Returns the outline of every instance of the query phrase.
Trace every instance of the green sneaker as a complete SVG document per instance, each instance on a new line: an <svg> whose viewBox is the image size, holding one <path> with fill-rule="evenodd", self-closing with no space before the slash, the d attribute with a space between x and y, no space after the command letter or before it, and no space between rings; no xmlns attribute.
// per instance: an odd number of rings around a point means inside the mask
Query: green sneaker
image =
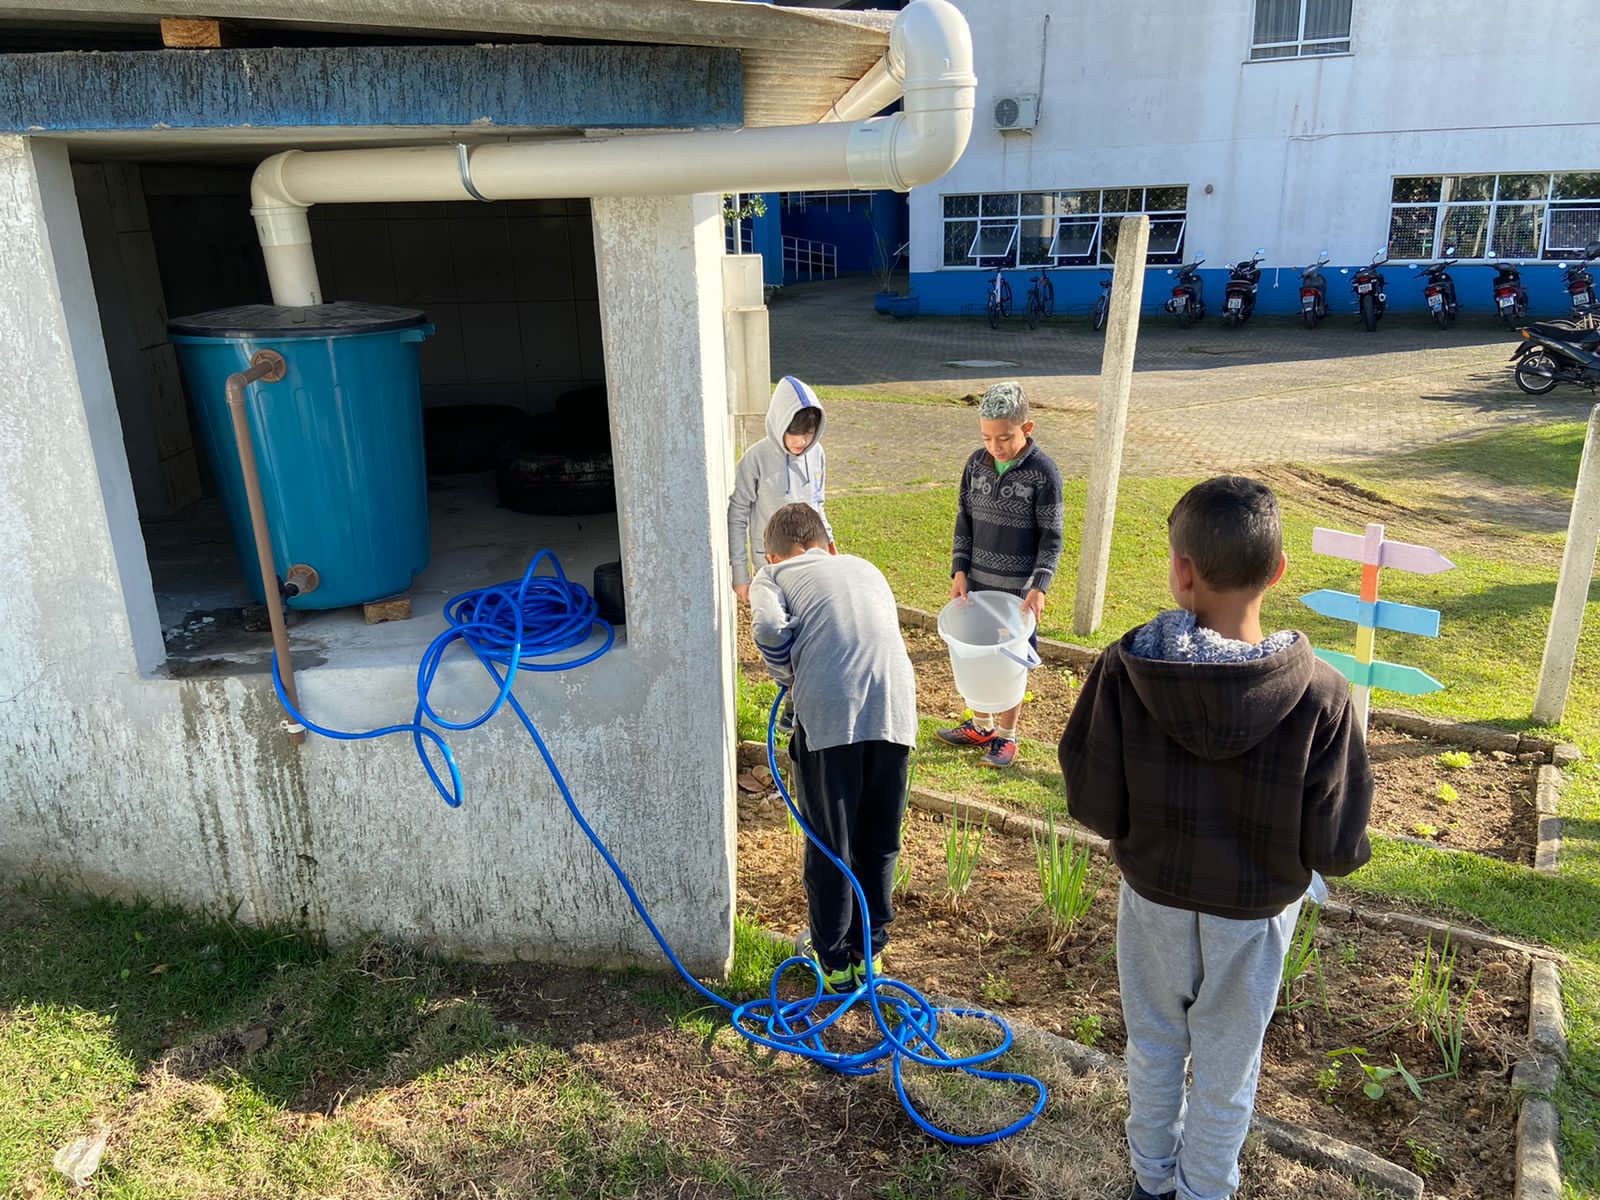
<svg viewBox="0 0 1600 1200"><path fill-rule="evenodd" d="M815 962L822 976L824 992L828 994L844 994L855 990L858 985L857 966L853 964L831 971L823 964L817 954L808 929L795 939L796 953Z"/></svg>
<svg viewBox="0 0 1600 1200"><path fill-rule="evenodd" d="M867 977L866 972L866 964L862 962L855 962L851 968L855 987L864 986ZM872 963L872 970L874 979L882 979L886 975L883 954L874 955Z"/></svg>

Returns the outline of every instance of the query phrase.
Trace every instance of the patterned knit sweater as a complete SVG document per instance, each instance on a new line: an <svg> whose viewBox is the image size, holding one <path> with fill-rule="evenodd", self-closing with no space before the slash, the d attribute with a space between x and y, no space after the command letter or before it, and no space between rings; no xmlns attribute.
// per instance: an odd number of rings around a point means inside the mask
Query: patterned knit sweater
<svg viewBox="0 0 1600 1200"><path fill-rule="evenodd" d="M963 471L954 537L952 574L964 570L972 587L1023 595L1030 589L1048 592L1062 551L1063 493L1058 467L1030 440L1022 453L1001 476L989 451L980 448L968 459Z"/></svg>

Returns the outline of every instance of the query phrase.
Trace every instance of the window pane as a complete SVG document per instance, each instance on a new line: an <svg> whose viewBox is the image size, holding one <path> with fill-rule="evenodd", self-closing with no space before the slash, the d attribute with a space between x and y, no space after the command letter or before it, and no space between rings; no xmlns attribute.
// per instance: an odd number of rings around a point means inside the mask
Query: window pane
<svg viewBox="0 0 1600 1200"><path fill-rule="evenodd" d="M1504 200L1542 200L1546 199L1549 183L1549 176L1545 174L1525 174L1521 175L1500 175L1499 180L1499 199Z"/></svg>
<svg viewBox="0 0 1600 1200"><path fill-rule="evenodd" d="M1392 198L1393 203L1420 202L1437 202L1440 198L1442 178L1437 176L1426 177L1399 177L1394 180Z"/></svg>
<svg viewBox="0 0 1600 1200"><path fill-rule="evenodd" d="M1185 222L1179 218L1174 220L1153 220L1151 223L1148 254L1151 261L1175 261L1181 255Z"/></svg>
<svg viewBox="0 0 1600 1200"><path fill-rule="evenodd" d="M1022 265L1036 265L1049 263L1049 254L1057 222L1054 218L1025 219L1021 221L1018 249L1018 262Z"/></svg>
<svg viewBox="0 0 1600 1200"><path fill-rule="evenodd" d="M1442 250L1452 244L1456 246L1457 256L1461 258L1484 258L1487 241L1489 206L1485 205L1451 205L1446 207L1442 233Z"/></svg>
<svg viewBox="0 0 1600 1200"><path fill-rule="evenodd" d="M1018 212L1018 195L1014 193L1004 193L1000 194L982 194L980 214L985 217L1017 216Z"/></svg>
<svg viewBox="0 0 1600 1200"><path fill-rule="evenodd" d="M1062 214L1083 213L1098 213L1100 195L1098 190L1088 190L1068 191L1060 193L1061 209Z"/></svg>
<svg viewBox="0 0 1600 1200"><path fill-rule="evenodd" d="M1307 56L1348 53L1350 49L1350 43L1346 41L1322 41L1324 42L1306 43L1301 47L1301 54Z"/></svg>
<svg viewBox="0 0 1600 1200"><path fill-rule="evenodd" d="M1103 192L1101 211L1108 213L1125 213L1138 210L1138 200L1142 189L1124 189L1108 189Z"/></svg>
<svg viewBox="0 0 1600 1200"><path fill-rule="evenodd" d="M1146 210L1152 212L1177 211L1185 211L1187 187L1182 186L1147 188L1146 197Z"/></svg>
<svg viewBox="0 0 1600 1200"><path fill-rule="evenodd" d="M981 224L968 256L980 260L1004 259L1008 262L1012 261L1012 253L1017 233L1017 225L1013 223ZM994 265L992 261L986 265Z"/></svg>
<svg viewBox="0 0 1600 1200"><path fill-rule="evenodd" d="M1581 252L1588 244L1600 240L1600 205L1586 206L1551 206L1548 215L1548 239L1546 249L1557 254Z"/></svg>
<svg viewBox="0 0 1600 1200"><path fill-rule="evenodd" d="M1600 171L1586 173L1559 173L1554 176L1554 186L1551 199L1572 200L1600 200Z"/></svg>
<svg viewBox="0 0 1600 1200"><path fill-rule="evenodd" d="M1396 259L1422 259L1432 256L1437 208L1433 206L1412 208L1397 208L1392 210L1388 243L1390 256Z"/></svg>
<svg viewBox="0 0 1600 1200"><path fill-rule="evenodd" d="M1296 45L1291 44L1282 46L1259 48L1252 48L1250 56L1252 60L1269 60L1296 57L1298 53L1298 49Z"/></svg>
<svg viewBox="0 0 1600 1200"><path fill-rule="evenodd" d="M1115 217L1105 217L1102 222L1100 241L1100 264L1109 265L1114 263L1117 241L1120 228L1120 220Z"/></svg>
<svg viewBox="0 0 1600 1200"><path fill-rule="evenodd" d="M1487 201L1493 199L1495 175L1476 175L1460 177L1445 177L1444 197L1445 201Z"/></svg>
<svg viewBox="0 0 1600 1200"><path fill-rule="evenodd" d="M968 252L977 231L977 220L953 220L944 224L944 245L943 262L945 266L961 266L972 265Z"/></svg>
<svg viewBox="0 0 1600 1200"><path fill-rule="evenodd" d="M1021 194L1021 211L1023 216L1051 215L1059 211L1056 194L1052 192L1031 192Z"/></svg>
<svg viewBox="0 0 1600 1200"><path fill-rule="evenodd" d="M1087 260L1094 252L1099 224L1098 218L1069 218L1060 221L1052 251L1055 257Z"/></svg>
<svg viewBox="0 0 1600 1200"><path fill-rule="evenodd" d="M1352 0L1306 0L1304 37L1308 40L1321 39L1348 39L1350 35ZM1348 50L1348 42L1344 48Z"/></svg>
<svg viewBox="0 0 1600 1200"><path fill-rule="evenodd" d="M1523 204L1509 205L1501 204L1496 207L1492 232L1492 255L1503 258L1522 258L1537 257L1540 249L1544 210L1544 205Z"/></svg>
<svg viewBox="0 0 1600 1200"><path fill-rule="evenodd" d="M1255 0L1254 41L1256 45L1268 43L1297 41L1299 37L1301 0Z"/></svg>
<svg viewBox="0 0 1600 1200"><path fill-rule="evenodd" d="M978 195L946 195L944 199L944 214L946 218L959 217L974 217L978 215Z"/></svg>

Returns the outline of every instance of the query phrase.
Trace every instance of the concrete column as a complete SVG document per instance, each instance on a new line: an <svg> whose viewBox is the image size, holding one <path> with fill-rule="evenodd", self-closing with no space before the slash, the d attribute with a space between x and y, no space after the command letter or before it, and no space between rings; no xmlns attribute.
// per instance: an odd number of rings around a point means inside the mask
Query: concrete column
<svg viewBox="0 0 1600 1200"><path fill-rule="evenodd" d="M763 264L760 255L725 255L722 262L728 399L736 457L754 441L764 436L764 416L769 403L772 381L768 311L763 301Z"/></svg>
<svg viewBox="0 0 1600 1200"><path fill-rule="evenodd" d="M8 348L6 371L0 371L0 567L0 640L9 650L0 660L0 695L9 695L30 680L8 682L9 667L28 675L26 663L39 654L58 672L71 672L79 659L84 671L150 672L165 656L70 166L65 146L35 139L0 137L0 262L7 264L0 290L0 344ZM93 629L66 627L62 619L87 603L97 615Z"/></svg>
<svg viewBox="0 0 1600 1200"><path fill-rule="evenodd" d="M1600 404L1591 410L1570 516L1569 527L1532 715L1538 722L1554 724L1563 718L1600 541Z"/></svg>
<svg viewBox="0 0 1600 1200"><path fill-rule="evenodd" d="M628 656L639 658L645 694L634 735L656 748L646 757L650 765L633 783L648 800L640 819L657 821L648 838L658 855L675 857L673 877L692 882L690 891L670 897L678 953L699 969L713 972L731 960L734 905L734 616L726 522L730 472L722 291L723 231L720 196L596 198L592 207L628 619Z"/></svg>
<svg viewBox="0 0 1600 1200"><path fill-rule="evenodd" d="M1149 218L1141 215L1121 219L1101 376L1101 387L1093 444L1073 620L1073 631L1080 636L1092 633L1101 625L1114 523L1149 238Z"/></svg>

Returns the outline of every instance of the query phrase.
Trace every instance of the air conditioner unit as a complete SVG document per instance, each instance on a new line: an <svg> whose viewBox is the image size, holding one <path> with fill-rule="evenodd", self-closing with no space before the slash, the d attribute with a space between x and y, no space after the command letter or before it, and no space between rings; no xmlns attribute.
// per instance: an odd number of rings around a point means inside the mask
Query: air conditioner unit
<svg viewBox="0 0 1600 1200"><path fill-rule="evenodd" d="M1020 132L1032 132L1037 122L1037 96L1032 94L996 99L993 112L996 129L1003 133Z"/></svg>

